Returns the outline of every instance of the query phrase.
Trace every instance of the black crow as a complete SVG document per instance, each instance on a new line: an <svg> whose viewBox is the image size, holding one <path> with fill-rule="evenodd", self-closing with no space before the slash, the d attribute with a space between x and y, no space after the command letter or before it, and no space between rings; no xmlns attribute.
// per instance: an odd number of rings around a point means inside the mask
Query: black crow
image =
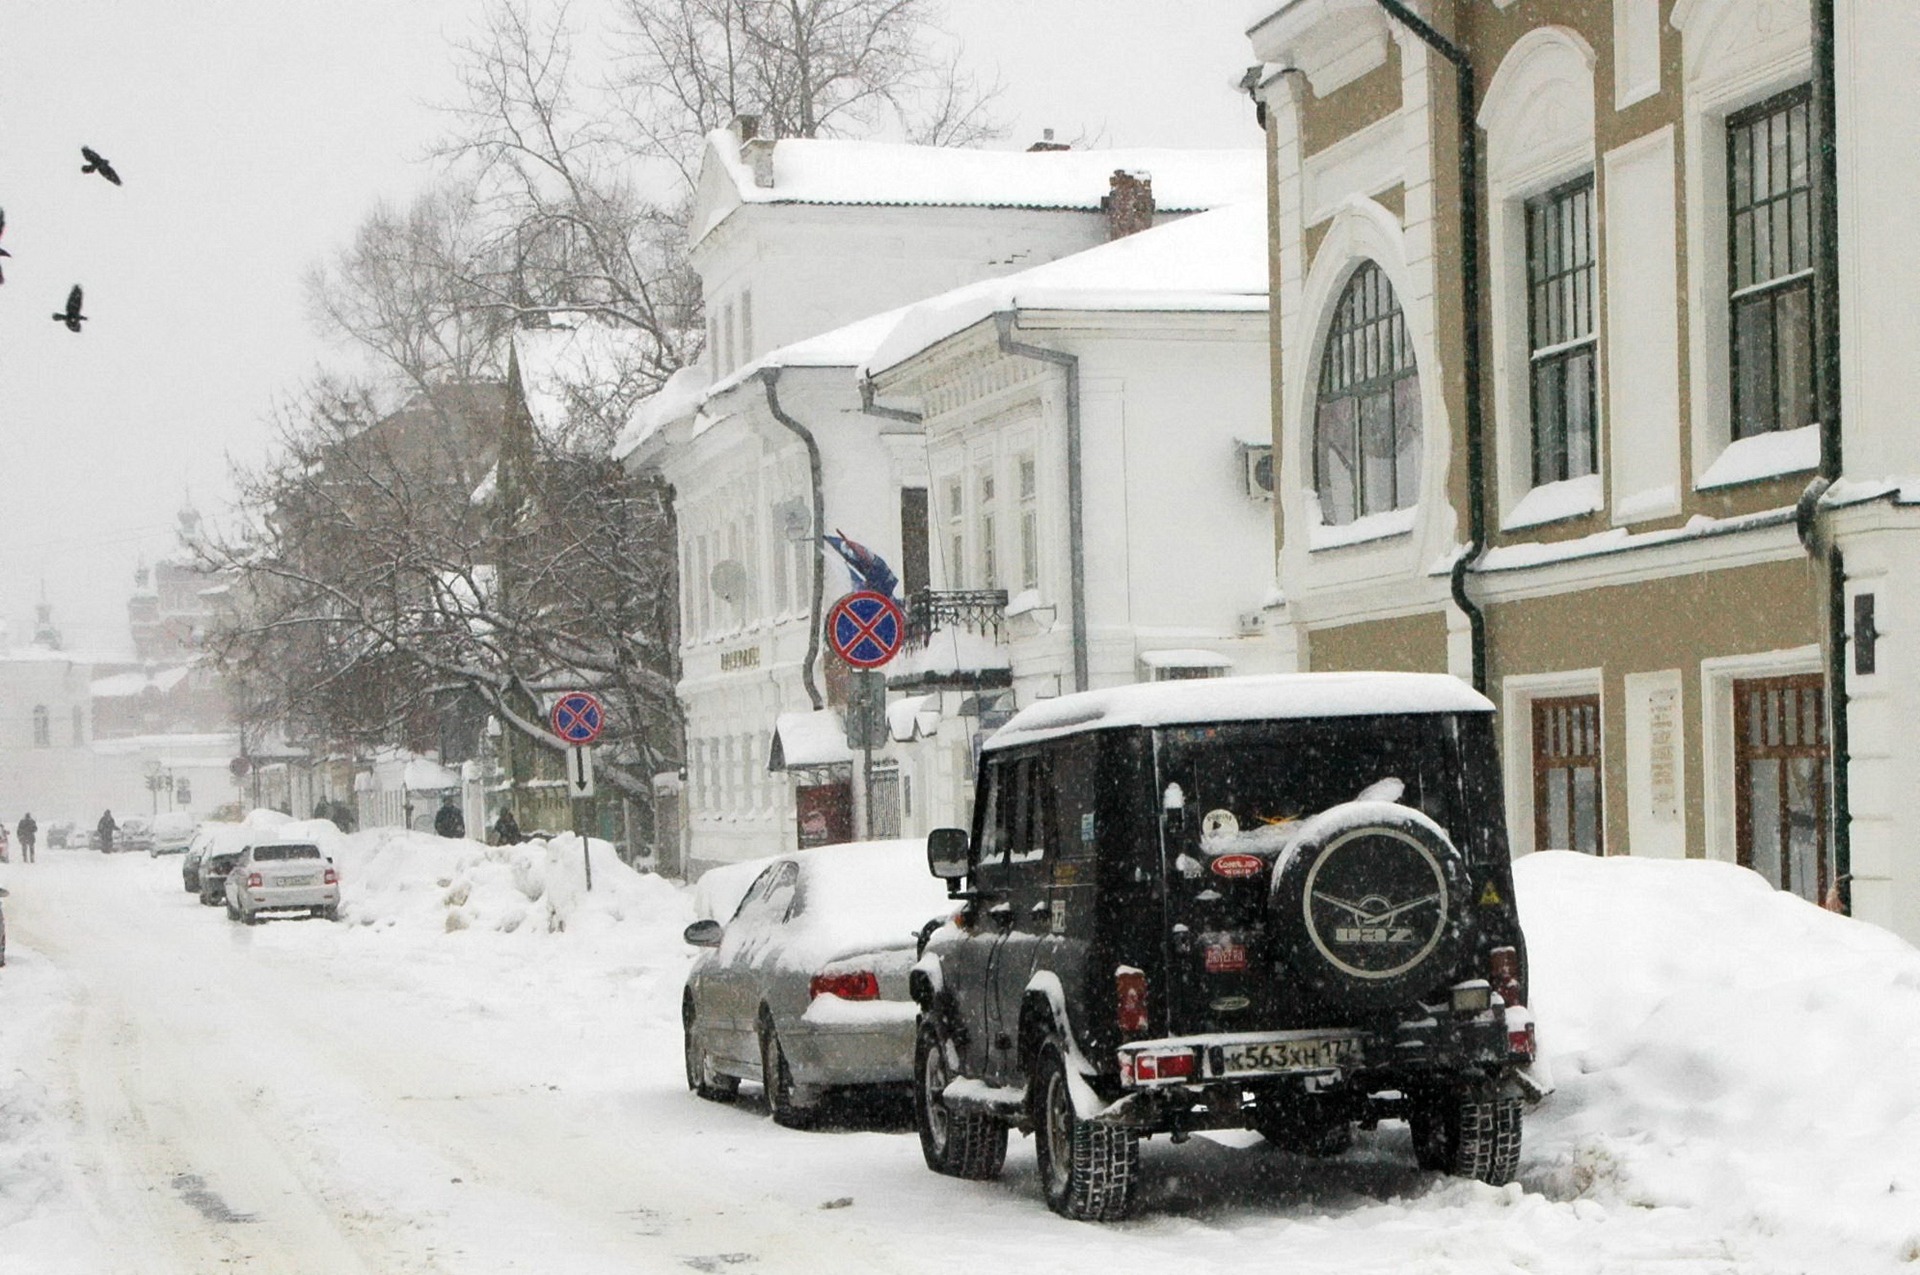
<svg viewBox="0 0 1920 1275"><path fill-rule="evenodd" d="M76 283L70 290L64 312L55 312L51 317L57 322L62 322L71 331L75 333L81 332L81 325L88 317L81 313L82 301L82 287Z"/></svg>
<svg viewBox="0 0 1920 1275"><path fill-rule="evenodd" d="M83 173L96 173L117 186L122 184L122 180L109 161L90 148L83 145L81 149L83 157L87 162L82 168Z"/></svg>
<svg viewBox="0 0 1920 1275"><path fill-rule="evenodd" d="M5 223L5 217L4 210L0 208L0 235L4 235ZM0 247L0 257L8 257L11 255L4 247ZM4 273L0 270L0 283L4 283Z"/></svg>

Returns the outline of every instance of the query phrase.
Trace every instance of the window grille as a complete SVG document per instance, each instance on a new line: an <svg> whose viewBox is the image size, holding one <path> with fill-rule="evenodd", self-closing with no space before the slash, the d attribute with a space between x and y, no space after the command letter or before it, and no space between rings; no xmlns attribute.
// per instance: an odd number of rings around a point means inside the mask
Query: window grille
<svg viewBox="0 0 1920 1275"><path fill-rule="evenodd" d="M1418 494L1421 405L1415 363L1401 307L1385 274L1376 263L1366 262L1353 274L1341 296L1322 353L1315 430L1315 482L1324 523L1344 524L1366 515L1413 506Z"/></svg>
<svg viewBox="0 0 1920 1275"><path fill-rule="evenodd" d="M1814 141L1809 91L1804 85L1730 117L1727 123L1731 332L1732 435L1735 440L1810 425L1814 419L1812 183Z"/></svg>
<svg viewBox="0 0 1920 1275"><path fill-rule="evenodd" d="M1528 203L1527 212L1533 462L1533 480L1536 485L1589 475L1597 471L1597 418L1595 257L1593 247L1593 180L1590 174Z"/></svg>

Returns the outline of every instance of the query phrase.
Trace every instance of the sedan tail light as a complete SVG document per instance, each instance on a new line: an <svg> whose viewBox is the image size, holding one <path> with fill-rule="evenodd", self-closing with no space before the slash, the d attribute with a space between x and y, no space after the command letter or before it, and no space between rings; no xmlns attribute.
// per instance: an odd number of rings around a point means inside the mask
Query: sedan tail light
<svg viewBox="0 0 1920 1275"><path fill-rule="evenodd" d="M250 888L263 888L263 879L261 874L257 873L249 873L246 879L246 885Z"/></svg>
<svg viewBox="0 0 1920 1275"><path fill-rule="evenodd" d="M849 1001L869 1001L880 999L880 990L876 974L870 971L851 971L829 974L825 973L813 975L809 985L809 999L830 994Z"/></svg>
<svg viewBox="0 0 1920 1275"><path fill-rule="evenodd" d="M334 868L329 868L324 871L323 878L323 884L332 885L338 885L338 873Z"/></svg>

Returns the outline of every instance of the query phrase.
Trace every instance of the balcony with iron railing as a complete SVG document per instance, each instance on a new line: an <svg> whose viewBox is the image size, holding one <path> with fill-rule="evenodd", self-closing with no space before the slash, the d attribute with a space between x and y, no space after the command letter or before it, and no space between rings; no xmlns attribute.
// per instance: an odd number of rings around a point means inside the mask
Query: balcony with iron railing
<svg viewBox="0 0 1920 1275"><path fill-rule="evenodd" d="M889 686L900 691L952 687L974 689L1011 685L1006 630L1006 590L943 590L921 589L908 596L906 606L907 632L900 657L887 671Z"/></svg>

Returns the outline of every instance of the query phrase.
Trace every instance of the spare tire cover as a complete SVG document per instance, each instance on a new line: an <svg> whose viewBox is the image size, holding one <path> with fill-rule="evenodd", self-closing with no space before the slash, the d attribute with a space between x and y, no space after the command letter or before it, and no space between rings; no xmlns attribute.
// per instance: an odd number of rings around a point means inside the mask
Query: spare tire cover
<svg viewBox="0 0 1920 1275"><path fill-rule="evenodd" d="M1344 1007L1373 1011L1402 1003L1448 977L1458 961L1467 896L1465 862L1444 831L1422 812L1392 802L1351 802L1325 811L1304 823L1272 877L1271 903L1282 960L1323 998Z"/></svg>

